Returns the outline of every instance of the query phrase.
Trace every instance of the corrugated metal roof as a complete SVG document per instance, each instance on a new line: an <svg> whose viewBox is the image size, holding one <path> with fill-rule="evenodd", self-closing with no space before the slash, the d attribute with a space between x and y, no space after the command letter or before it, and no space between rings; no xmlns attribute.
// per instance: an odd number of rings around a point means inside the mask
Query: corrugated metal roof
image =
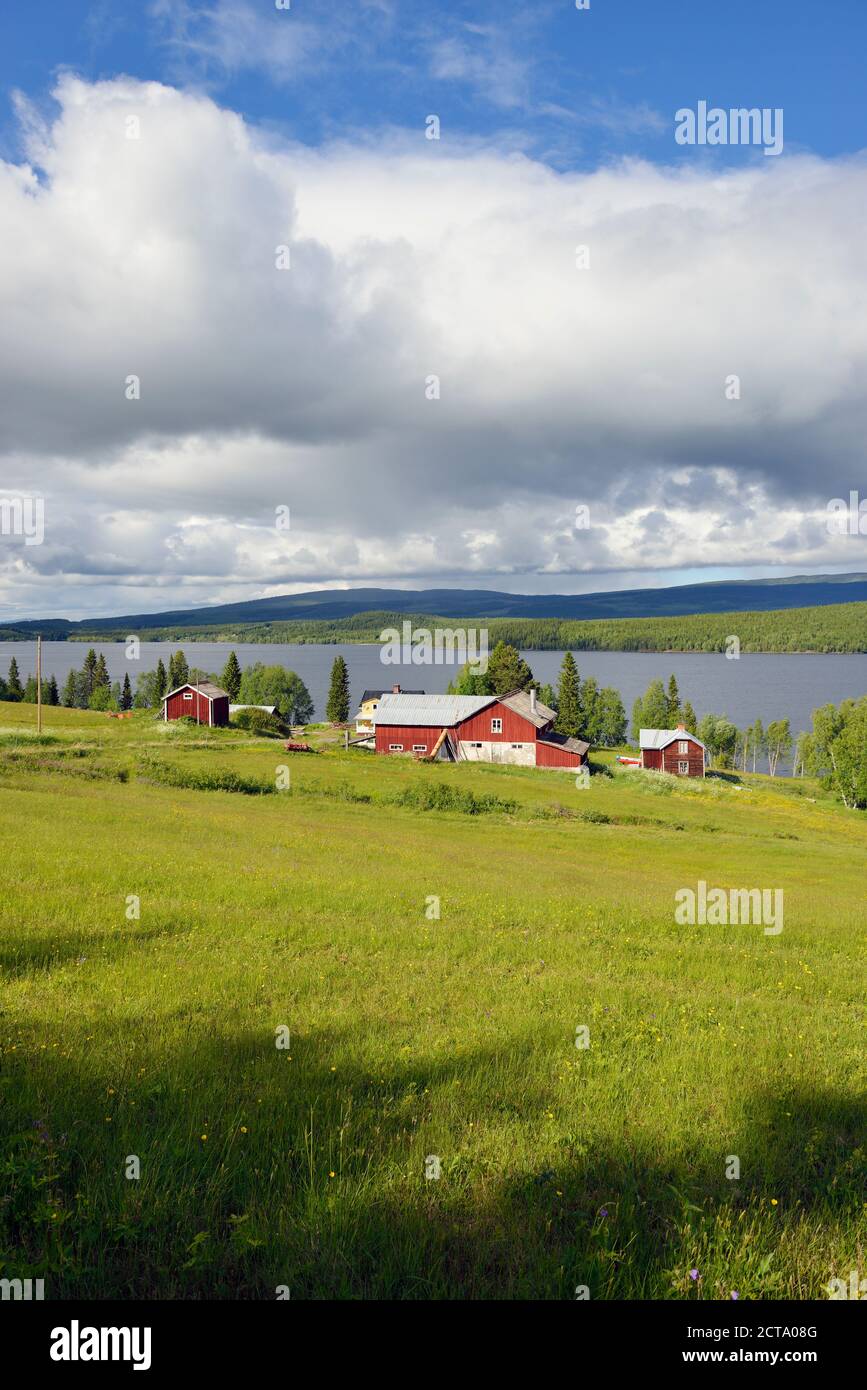
<svg viewBox="0 0 867 1390"><path fill-rule="evenodd" d="M640 729L639 745L641 749L659 750L664 748L674 740L688 738L704 749L705 745L696 735L682 729L673 730L645 729Z"/></svg>
<svg viewBox="0 0 867 1390"><path fill-rule="evenodd" d="M516 691L510 694L500 697L503 704L532 723L539 729L556 718L556 712L537 700L535 706L535 710L531 709L530 694L525 691Z"/></svg>
<svg viewBox="0 0 867 1390"><path fill-rule="evenodd" d="M163 702L181 690L190 689L196 690L210 699L221 697L228 698L227 693L211 681L202 681L197 684L193 682L187 682L171 691L167 692L163 697Z"/></svg>
<svg viewBox="0 0 867 1390"><path fill-rule="evenodd" d="M370 721L378 725L426 726L451 727L476 714L496 701L496 696L471 696L442 694L414 695L407 693L396 694L389 693L383 695Z"/></svg>
<svg viewBox="0 0 867 1390"><path fill-rule="evenodd" d="M537 742L565 748L583 757L589 750L589 743L571 736L566 736L551 731Z"/></svg>

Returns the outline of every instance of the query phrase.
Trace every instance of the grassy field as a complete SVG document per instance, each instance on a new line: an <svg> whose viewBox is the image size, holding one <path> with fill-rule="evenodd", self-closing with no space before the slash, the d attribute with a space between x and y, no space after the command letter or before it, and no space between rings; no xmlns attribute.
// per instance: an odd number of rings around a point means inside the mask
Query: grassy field
<svg viewBox="0 0 867 1390"><path fill-rule="evenodd" d="M323 735L315 757L234 732L165 728L145 714L128 721L51 708L42 744L32 738L33 706L0 705L2 1154L0 1276L45 1277L47 1297L273 1298L282 1286L295 1298L573 1298L584 1285L592 1298L825 1298L829 1278L866 1270L864 972L867 817L834 804L816 785L749 777L680 784L647 773L598 774L583 791L564 773L472 766L426 766L341 748ZM673 894L701 879L714 886L783 888L786 926L776 937L755 926L677 926ZM205 789L230 774L262 795ZM274 791L280 766L291 769L291 788ZM589 1027L590 1048L575 1047L578 1027Z"/></svg>

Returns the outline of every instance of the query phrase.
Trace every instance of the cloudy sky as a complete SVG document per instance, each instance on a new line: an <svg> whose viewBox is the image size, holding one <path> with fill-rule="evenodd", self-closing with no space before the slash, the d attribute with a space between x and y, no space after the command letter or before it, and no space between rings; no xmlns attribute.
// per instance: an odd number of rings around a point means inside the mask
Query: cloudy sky
<svg viewBox="0 0 867 1390"><path fill-rule="evenodd" d="M736 0L712 8L687 0L596 0L579 12L572 0L422 4L420 0L216 0L41 0L4 0L0 35L0 498L44 497L44 542L0 534L0 618L151 611L338 585L449 586L560 593L758 575L867 569L867 537L828 534L827 501L867 491L867 258L867 110L862 99L867 6L860 0L812 0ZM675 112L707 106L782 109L785 147L678 144Z"/></svg>

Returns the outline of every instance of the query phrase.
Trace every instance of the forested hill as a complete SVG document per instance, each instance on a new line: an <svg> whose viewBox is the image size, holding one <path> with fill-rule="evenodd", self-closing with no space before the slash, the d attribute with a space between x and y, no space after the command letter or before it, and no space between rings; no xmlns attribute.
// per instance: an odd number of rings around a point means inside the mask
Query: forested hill
<svg viewBox="0 0 867 1390"><path fill-rule="evenodd" d="M280 643L377 643L384 628L396 628L400 633L406 621L413 628L486 628L491 649L500 639L523 650L589 650L723 652L732 637L736 637L743 652L769 652L854 653L867 652L867 602L764 612L736 612L669 617L581 620L471 617L460 621L450 617L382 611L357 614L342 620L259 623L229 622L199 626L173 625L147 631L148 640L177 642L214 641ZM131 628L74 634L75 641L124 640Z"/></svg>
<svg viewBox="0 0 867 1390"><path fill-rule="evenodd" d="M28 636L37 632L56 638L149 632L158 628L186 634L194 628L219 626L236 632L258 624L330 622L364 614L384 612L406 615L423 613L463 619L527 618L570 620L667 617L694 614L771 611L867 601L867 573L852 573L693 584L654 589L639 589L572 595L524 595L485 590L443 589L430 590L358 589L311 591L202 608L72 621L63 618L30 620L6 619L1 636Z"/></svg>

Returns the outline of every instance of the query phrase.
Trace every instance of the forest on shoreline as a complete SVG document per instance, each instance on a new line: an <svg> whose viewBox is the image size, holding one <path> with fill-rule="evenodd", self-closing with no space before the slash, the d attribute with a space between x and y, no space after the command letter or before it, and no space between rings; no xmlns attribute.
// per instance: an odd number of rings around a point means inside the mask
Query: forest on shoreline
<svg viewBox="0 0 867 1390"><path fill-rule="evenodd" d="M501 641L523 650L618 651L631 652L725 652L734 637L744 653L850 654L867 652L867 603L859 602L791 609L659 617L581 620L534 618L444 618L433 615L384 612L361 613L344 619L165 627L142 630L137 635L146 641L293 644L379 643L384 628L403 630L406 622L414 629L458 631L470 628L487 630L490 649ZM67 635L46 624L42 634L45 639L92 643L128 640L126 629L83 630ZM0 640L32 640L36 632L8 625L0 628Z"/></svg>

